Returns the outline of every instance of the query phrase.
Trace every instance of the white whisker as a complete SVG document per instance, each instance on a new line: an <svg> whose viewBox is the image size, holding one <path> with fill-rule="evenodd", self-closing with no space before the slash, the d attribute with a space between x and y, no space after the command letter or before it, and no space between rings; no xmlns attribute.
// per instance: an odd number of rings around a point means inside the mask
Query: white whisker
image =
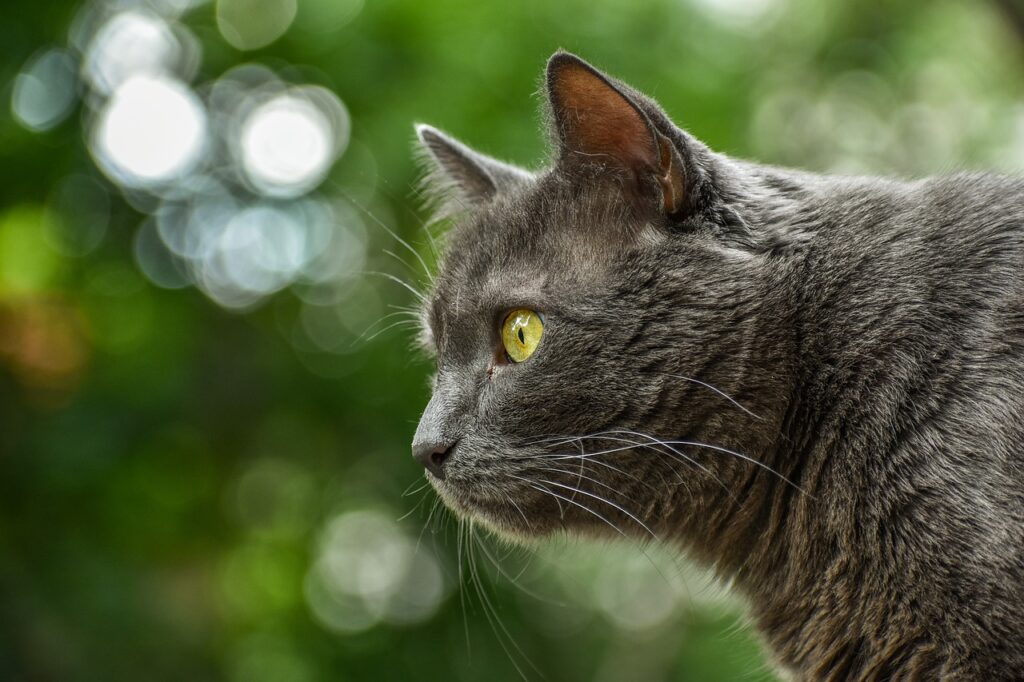
<svg viewBox="0 0 1024 682"><path fill-rule="evenodd" d="M714 386L704 381L683 375L671 374L667 374L669 376L691 382L702 386L714 392L727 400L739 409L758 420L764 421L764 418L753 412L744 406L731 396Z"/></svg>
<svg viewBox="0 0 1024 682"><path fill-rule="evenodd" d="M656 540L660 541L660 538L641 520L633 514L621 506L603 497L578 488L543 479L540 479L536 482L543 485L552 485L579 493L585 495L610 506L616 509L627 516L639 525Z"/></svg>
<svg viewBox="0 0 1024 682"><path fill-rule="evenodd" d="M421 302L426 303L426 299L425 295L403 280L389 273L374 271L365 271L365 274L375 275L384 277L396 283L405 288L420 300Z"/></svg>

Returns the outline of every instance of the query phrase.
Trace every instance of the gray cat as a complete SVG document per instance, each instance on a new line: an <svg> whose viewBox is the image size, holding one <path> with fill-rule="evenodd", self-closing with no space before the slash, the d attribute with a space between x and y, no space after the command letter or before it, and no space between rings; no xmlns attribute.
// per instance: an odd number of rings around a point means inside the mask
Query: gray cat
<svg viewBox="0 0 1024 682"><path fill-rule="evenodd" d="M684 549L748 597L756 623L784 674L799 680L1024 679L1024 181L986 175L959 175L908 182L818 175L736 160L714 152L674 125L654 102L568 53L556 53L548 63L546 84L555 153L551 168L532 173L478 154L429 126L418 127L443 214L457 214L443 263L423 310L424 342L438 358L434 391L414 437L413 451L447 505L509 537L535 538L566 529L579 534L654 537Z"/></svg>

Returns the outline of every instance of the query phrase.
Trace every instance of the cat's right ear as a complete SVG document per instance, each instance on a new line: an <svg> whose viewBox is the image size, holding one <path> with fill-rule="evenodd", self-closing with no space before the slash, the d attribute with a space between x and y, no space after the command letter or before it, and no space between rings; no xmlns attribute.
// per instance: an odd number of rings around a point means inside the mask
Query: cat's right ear
<svg viewBox="0 0 1024 682"><path fill-rule="evenodd" d="M477 152L437 129L425 124L416 124L416 133L423 151L428 170L423 189L447 212L471 211L491 201L499 195L510 192L533 179L530 172Z"/></svg>

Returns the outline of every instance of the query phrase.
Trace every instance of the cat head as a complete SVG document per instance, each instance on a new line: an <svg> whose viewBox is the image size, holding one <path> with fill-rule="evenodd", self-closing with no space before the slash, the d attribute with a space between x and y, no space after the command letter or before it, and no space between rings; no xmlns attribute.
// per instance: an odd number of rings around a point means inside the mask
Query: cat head
<svg viewBox="0 0 1024 682"><path fill-rule="evenodd" d="M561 528L648 533L680 508L706 504L737 466L720 453L736 445L731 435L755 418L727 393L759 384L749 370L756 343L762 263L774 249L767 236L751 228L763 183L675 126L655 103L572 55L560 51L549 60L545 81L554 159L548 168L531 172L480 154L430 126L416 127L428 164L428 189L439 199L440 213L454 218L442 264L423 307L425 343L437 360L433 394L414 435L413 454L426 466L428 478L450 506L507 534L529 538ZM702 440L720 451L682 444Z"/></svg>

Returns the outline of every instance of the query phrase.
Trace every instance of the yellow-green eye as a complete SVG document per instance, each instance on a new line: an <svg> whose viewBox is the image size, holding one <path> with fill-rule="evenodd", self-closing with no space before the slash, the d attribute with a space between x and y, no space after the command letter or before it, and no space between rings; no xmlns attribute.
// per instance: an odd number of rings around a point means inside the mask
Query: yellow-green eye
<svg viewBox="0 0 1024 682"><path fill-rule="evenodd" d="M504 320L501 330L501 337L504 348L510 359L514 362L521 362L530 357L537 347L543 334L543 323L540 316L537 312L526 309L516 309L509 313Z"/></svg>

